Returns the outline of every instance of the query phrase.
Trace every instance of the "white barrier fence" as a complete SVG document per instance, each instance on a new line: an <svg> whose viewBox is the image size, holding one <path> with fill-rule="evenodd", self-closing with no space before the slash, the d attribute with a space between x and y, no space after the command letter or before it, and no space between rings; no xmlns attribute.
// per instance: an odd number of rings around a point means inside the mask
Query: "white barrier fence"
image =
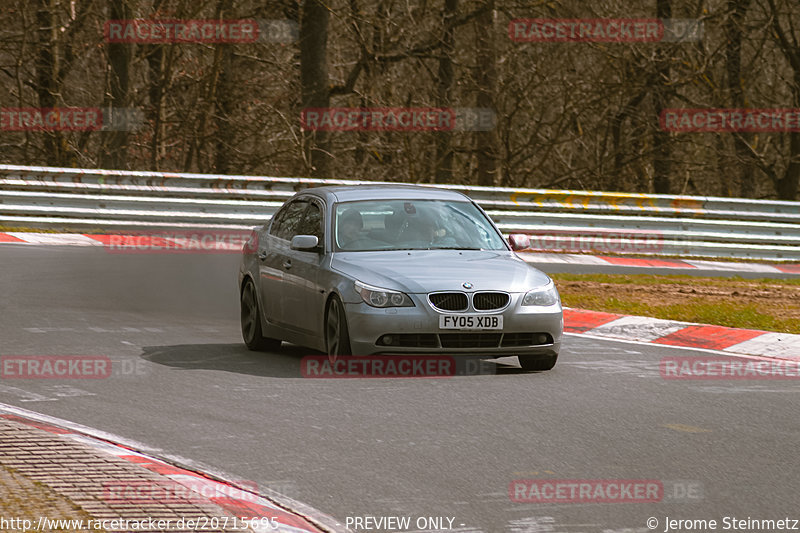
<svg viewBox="0 0 800 533"><path fill-rule="evenodd" d="M726 198L529 189L495 188L454 185L435 185L465 193L479 203L506 233L524 233L530 236L531 249L541 251L608 253L629 253L668 256L731 258L776 261L800 261L800 202L773 201ZM354 185L373 182L276 177L125 171L0 165L0 224L9 227L57 228L78 231L118 231L126 229L243 229L264 223L288 197L303 188L326 185Z"/></svg>

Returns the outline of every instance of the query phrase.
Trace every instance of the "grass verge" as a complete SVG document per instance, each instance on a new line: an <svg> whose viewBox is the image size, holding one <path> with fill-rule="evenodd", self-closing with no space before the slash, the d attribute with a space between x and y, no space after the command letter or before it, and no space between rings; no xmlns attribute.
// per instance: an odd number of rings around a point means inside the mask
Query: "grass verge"
<svg viewBox="0 0 800 533"><path fill-rule="evenodd" d="M592 310L731 327L800 334L800 279L791 280L726 278L712 278L679 276L581 274L552 274L565 306Z"/></svg>
<svg viewBox="0 0 800 533"><path fill-rule="evenodd" d="M16 226L9 226L0 224L0 232L21 232L48 233L65 233L65 231L58 229L40 229L28 227Z"/></svg>

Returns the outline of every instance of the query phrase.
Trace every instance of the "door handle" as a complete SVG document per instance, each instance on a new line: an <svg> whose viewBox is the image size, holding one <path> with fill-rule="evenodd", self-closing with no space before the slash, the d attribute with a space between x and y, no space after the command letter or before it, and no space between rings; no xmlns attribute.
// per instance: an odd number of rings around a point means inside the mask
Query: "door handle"
<svg viewBox="0 0 800 533"><path fill-rule="evenodd" d="M258 258L263 261L264 260L267 258L267 252L264 250L258 252Z"/></svg>
<svg viewBox="0 0 800 533"><path fill-rule="evenodd" d="M291 260L288 260L283 263L283 267L286 269L290 269L292 266Z"/></svg>

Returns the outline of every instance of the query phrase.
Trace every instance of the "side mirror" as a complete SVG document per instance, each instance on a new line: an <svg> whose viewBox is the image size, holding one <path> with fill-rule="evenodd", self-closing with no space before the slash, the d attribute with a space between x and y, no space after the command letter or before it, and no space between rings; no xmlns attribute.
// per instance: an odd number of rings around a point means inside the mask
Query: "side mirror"
<svg viewBox="0 0 800 533"><path fill-rule="evenodd" d="M290 245L291 249L300 251L315 252L320 251L318 236L308 235L295 235L292 239Z"/></svg>
<svg viewBox="0 0 800 533"><path fill-rule="evenodd" d="M513 251L521 251L530 248L530 236L523 234L511 234L508 238L509 243Z"/></svg>

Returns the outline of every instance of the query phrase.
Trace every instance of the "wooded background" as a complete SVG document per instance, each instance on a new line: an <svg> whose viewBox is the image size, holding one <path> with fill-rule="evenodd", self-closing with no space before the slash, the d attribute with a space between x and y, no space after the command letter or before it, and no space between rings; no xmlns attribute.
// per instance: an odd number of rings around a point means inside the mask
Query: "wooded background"
<svg viewBox="0 0 800 533"><path fill-rule="evenodd" d="M107 107L140 109L146 120L136 131L0 131L0 159L3 163L59 166L469 184L797 199L800 179L800 132L750 133L670 133L659 128L659 112L666 108L800 108L800 1L792 0L326 0L2 0L0 15L0 108ZM495 109L498 124L492 131L340 132L303 131L299 116L305 107L470 107ZM572 42L519 43L509 38L509 21L521 18L625 18L696 19L703 24L702 39L689 42L612 43ZM132 19L247 19L291 21L299 31L296 39L275 39L243 44L109 44L102 33L107 20Z"/></svg>

